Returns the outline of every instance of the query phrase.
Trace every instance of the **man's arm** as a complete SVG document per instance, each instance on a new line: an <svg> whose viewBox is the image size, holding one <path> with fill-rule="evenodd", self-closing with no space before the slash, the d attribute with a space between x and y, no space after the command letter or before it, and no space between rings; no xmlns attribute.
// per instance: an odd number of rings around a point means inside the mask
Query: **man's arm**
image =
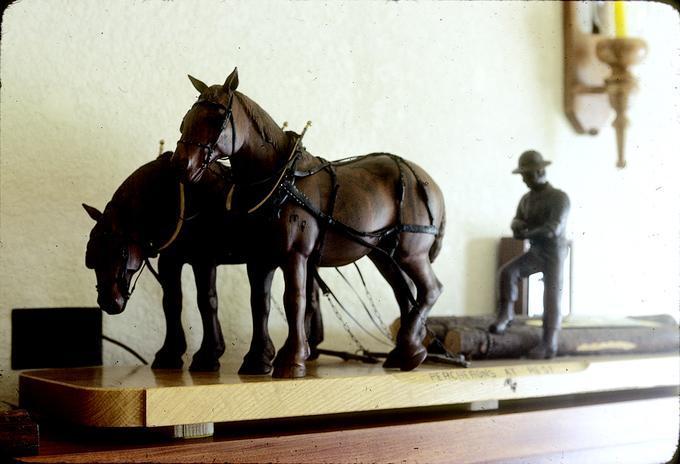
<svg viewBox="0 0 680 464"><path fill-rule="evenodd" d="M516 239L525 239L524 235L527 230L527 224L523 217L525 217L523 210L523 205L526 197L522 197L517 207L516 214L511 223L511 229L513 232L513 237Z"/></svg>
<svg viewBox="0 0 680 464"><path fill-rule="evenodd" d="M544 224L525 232L524 238L533 239L553 239L563 234L570 208L570 203L567 195L560 191L560 193L549 198L549 216Z"/></svg>

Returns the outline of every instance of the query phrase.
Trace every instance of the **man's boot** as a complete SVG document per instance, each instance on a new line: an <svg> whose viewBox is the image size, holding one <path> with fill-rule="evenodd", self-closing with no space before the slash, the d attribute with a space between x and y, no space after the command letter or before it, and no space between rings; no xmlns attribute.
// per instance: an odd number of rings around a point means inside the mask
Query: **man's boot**
<svg viewBox="0 0 680 464"><path fill-rule="evenodd" d="M514 302L508 302L506 303L501 303L499 306L499 312L497 318L495 322L489 326L489 332L496 334L503 334L511 323L514 317Z"/></svg>

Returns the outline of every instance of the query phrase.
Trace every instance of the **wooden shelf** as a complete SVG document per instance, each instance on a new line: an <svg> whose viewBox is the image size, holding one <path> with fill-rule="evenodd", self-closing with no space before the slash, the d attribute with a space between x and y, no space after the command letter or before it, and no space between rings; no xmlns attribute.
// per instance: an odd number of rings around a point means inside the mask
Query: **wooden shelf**
<svg viewBox="0 0 680 464"><path fill-rule="evenodd" d="M218 373L194 373L184 370L152 370L147 367L106 367L31 371L20 374L20 399L22 406L40 414L75 424L102 427L151 427L210 422L226 422L387 410L503 400L523 399L585 393L642 389L679 385L678 355L583 357L560 358L550 361L493 361L476 362L468 369L428 365L411 372L385 370L381 367L324 358L308 364L308 378L293 380L282 380L264 376L237 376L235 365L226 365Z"/></svg>

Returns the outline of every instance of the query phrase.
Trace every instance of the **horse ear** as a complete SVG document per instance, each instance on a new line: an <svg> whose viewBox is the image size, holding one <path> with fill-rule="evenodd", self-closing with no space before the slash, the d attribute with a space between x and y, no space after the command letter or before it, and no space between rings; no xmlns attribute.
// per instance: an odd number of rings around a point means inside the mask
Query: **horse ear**
<svg viewBox="0 0 680 464"><path fill-rule="evenodd" d="M206 84L190 75L188 75L188 77L192 83L195 88L195 89L199 91L199 93L203 93L208 87Z"/></svg>
<svg viewBox="0 0 680 464"><path fill-rule="evenodd" d="M223 89L226 91L235 91L238 86L239 83L237 67L235 67L231 74L228 76L223 85Z"/></svg>
<svg viewBox="0 0 680 464"><path fill-rule="evenodd" d="M99 221L103 215L99 210L94 207L88 205L83 203L82 205L85 210L92 219L96 221Z"/></svg>

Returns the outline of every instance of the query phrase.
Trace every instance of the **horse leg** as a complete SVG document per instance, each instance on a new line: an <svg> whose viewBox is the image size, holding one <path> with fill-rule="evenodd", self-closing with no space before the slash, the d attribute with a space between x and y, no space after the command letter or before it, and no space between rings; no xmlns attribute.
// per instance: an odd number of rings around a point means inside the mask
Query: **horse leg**
<svg viewBox="0 0 680 464"><path fill-rule="evenodd" d="M324 330L322 318L320 310L319 293L319 286L315 279L314 272L307 271L307 300L305 316L305 330L310 348L310 355L308 360L313 360L318 358L319 354L317 350L318 345L324 340Z"/></svg>
<svg viewBox="0 0 680 464"><path fill-rule="evenodd" d="M251 292L250 300L253 329L250 348L243 361L238 373L244 375L259 375L271 373L272 368L272 362L275 352L275 348L268 332L268 320L270 308L271 288L275 267L256 262L248 262L247 269Z"/></svg>
<svg viewBox="0 0 680 464"><path fill-rule="evenodd" d="M414 284L406 274L396 267L394 263L383 254L378 252L371 252L368 256L375 265L378 270L392 288L399 307L401 321L406 320L407 316L412 308L411 298L416 294ZM396 368L400 366L399 361L393 356L388 356L382 367L387 368Z"/></svg>
<svg viewBox="0 0 680 464"><path fill-rule="evenodd" d="M183 262L172 255L161 253L158 262L159 279L162 287L163 293L162 303L166 326L165 340L160 350L156 354L151 368L164 369L180 369L183 365L182 357L186 349L186 342L181 320L182 301L181 274Z"/></svg>
<svg viewBox="0 0 680 464"><path fill-rule="evenodd" d="M220 367L219 359L225 351L225 346L222 331L218 317L218 302L216 288L216 265L212 263L200 262L192 265L194 274L197 294L197 302L203 326L203 338L200 348L194 355L190 370L195 371L217 371Z"/></svg>
<svg viewBox="0 0 680 464"><path fill-rule="evenodd" d="M306 373L305 362L310 353L309 346L305 335L304 322L306 303L307 263L308 256L292 248L289 253L283 267L285 287L284 296L284 304L288 326L288 336L284 345L275 358L273 376L279 378L291 378L304 377Z"/></svg>
<svg viewBox="0 0 680 464"><path fill-rule="evenodd" d="M412 306L411 301L412 296L416 294L416 289L412 281L406 274L396 267L394 263L383 254L376 252L371 252L368 256L375 265L379 272L386 280L391 287L393 291L399 307L401 318L405 318L410 311Z"/></svg>
<svg viewBox="0 0 680 464"><path fill-rule="evenodd" d="M432 269L428 254L423 253L410 257L400 259L400 264L408 276L412 279L416 286L417 292L416 304L408 314L401 321L401 325L397 337L397 347L388 355L388 360L396 361L402 371L412 370L421 364L427 356L427 349L422 344L427 330L425 324L428 313L441 294L442 286L436 277Z"/></svg>

